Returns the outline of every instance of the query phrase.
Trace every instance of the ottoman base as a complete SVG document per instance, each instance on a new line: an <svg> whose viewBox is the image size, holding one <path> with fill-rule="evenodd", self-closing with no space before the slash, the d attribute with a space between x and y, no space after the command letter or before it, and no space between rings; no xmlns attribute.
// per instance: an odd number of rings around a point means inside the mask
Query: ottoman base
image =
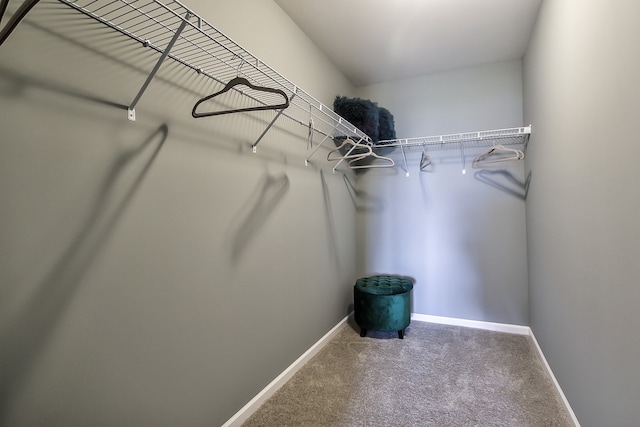
<svg viewBox="0 0 640 427"><path fill-rule="evenodd" d="M365 328L361 328L360 332L360 336L362 337L366 337L367 331L367 329ZM397 331L399 339L404 339L404 329Z"/></svg>

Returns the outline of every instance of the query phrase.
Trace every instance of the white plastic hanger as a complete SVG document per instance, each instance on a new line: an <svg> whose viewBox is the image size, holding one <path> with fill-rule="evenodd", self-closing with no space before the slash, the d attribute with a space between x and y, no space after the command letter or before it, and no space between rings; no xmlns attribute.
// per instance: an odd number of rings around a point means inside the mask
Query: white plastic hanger
<svg viewBox="0 0 640 427"><path fill-rule="evenodd" d="M472 167L477 168L487 164L491 164L508 161L521 160L525 158L524 152L520 150L505 147L502 145L495 145L487 152L480 155L473 160Z"/></svg>
<svg viewBox="0 0 640 427"><path fill-rule="evenodd" d="M363 154L349 161L348 167L352 169L378 168L393 167L395 164L394 160L391 158L379 155L376 153L369 147L371 152L369 153ZM386 163L373 163L362 165L357 165L356 163L361 160L368 157L372 157L378 159L384 160Z"/></svg>
<svg viewBox="0 0 640 427"><path fill-rule="evenodd" d="M369 145L354 141L348 138L343 141L341 145L334 149L330 151L327 155L327 161L336 161L347 160L357 158L361 158L372 153L373 151ZM332 152L333 153L337 152L350 145L352 146L346 154L342 156L331 156ZM367 152L363 154L360 150L359 152L355 153L352 152L357 148L365 149Z"/></svg>

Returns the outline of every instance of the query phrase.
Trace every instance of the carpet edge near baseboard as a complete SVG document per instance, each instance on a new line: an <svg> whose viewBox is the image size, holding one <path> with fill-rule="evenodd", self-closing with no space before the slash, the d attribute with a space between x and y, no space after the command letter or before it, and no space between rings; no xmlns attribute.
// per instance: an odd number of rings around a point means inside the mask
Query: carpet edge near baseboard
<svg viewBox="0 0 640 427"><path fill-rule="evenodd" d="M335 326L314 344L304 353L226 422L221 427L239 427L265 402L314 356L346 325L350 316L346 316ZM580 427L579 422L543 353L530 326L507 324L490 322L412 313L411 317L412 321L416 321L474 328L529 336L533 343L545 369L556 389L575 426Z"/></svg>
<svg viewBox="0 0 640 427"><path fill-rule="evenodd" d="M424 322L466 327L507 333L511 333L523 335L528 335L531 339L547 374L550 378L565 407L568 412L575 427L581 427L579 422L551 368L532 330L529 326L499 323L438 316L413 313L412 320Z"/></svg>
<svg viewBox="0 0 640 427"><path fill-rule="evenodd" d="M336 335L345 327L350 316L348 315L322 337L288 367L235 414L220 427L239 427L265 402L313 357Z"/></svg>
<svg viewBox="0 0 640 427"><path fill-rule="evenodd" d="M553 383L562 401L570 416L572 421L576 427L581 427L576 415L570 405L555 376L552 371L550 366L544 355L532 330L529 327L530 331L530 337L545 368L546 372L549 376Z"/></svg>

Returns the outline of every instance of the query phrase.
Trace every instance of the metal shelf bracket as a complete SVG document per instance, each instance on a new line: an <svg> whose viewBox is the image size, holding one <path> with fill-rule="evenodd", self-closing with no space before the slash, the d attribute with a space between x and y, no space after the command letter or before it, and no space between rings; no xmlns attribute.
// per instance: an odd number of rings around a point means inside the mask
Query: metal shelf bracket
<svg viewBox="0 0 640 427"><path fill-rule="evenodd" d="M188 12L165 49L136 96L128 108L128 119L134 122L136 118L135 111L135 107L146 90L158 71L182 32L191 16L191 12Z"/></svg>

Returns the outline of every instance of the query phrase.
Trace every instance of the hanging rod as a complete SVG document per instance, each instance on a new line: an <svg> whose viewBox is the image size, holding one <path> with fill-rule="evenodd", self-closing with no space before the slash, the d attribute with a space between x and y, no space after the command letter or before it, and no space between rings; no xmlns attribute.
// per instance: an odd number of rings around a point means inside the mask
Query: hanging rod
<svg viewBox="0 0 640 427"><path fill-rule="evenodd" d="M134 108L165 58L169 58L220 84L225 84L234 77L242 76L256 85L272 87L285 91L291 100L290 107L278 114L308 128L310 116L314 118L313 130L323 135L333 137L349 137L372 141L369 137L331 109L301 89L177 0L58 0L58 1L132 39L145 47L160 53L161 57L133 102ZM247 93L238 91L255 102L263 103ZM131 119L135 119L135 113L131 106L128 114ZM253 145L254 151L259 141L263 135Z"/></svg>
<svg viewBox="0 0 640 427"><path fill-rule="evenodd" d="M528 142L531 131L531 125L523 127L501 129L432 136L379 141L378 144L370 145L373 150L380 149L384 150L393 147L400 147L400 152L402 157L405 175L410 176L406 154L406 151L410 151L418 148L427 148L460 149L462 158L464 165L464 152L465 148L481 147L490 147L493 145L521 145L525 146Z"/></svg>

